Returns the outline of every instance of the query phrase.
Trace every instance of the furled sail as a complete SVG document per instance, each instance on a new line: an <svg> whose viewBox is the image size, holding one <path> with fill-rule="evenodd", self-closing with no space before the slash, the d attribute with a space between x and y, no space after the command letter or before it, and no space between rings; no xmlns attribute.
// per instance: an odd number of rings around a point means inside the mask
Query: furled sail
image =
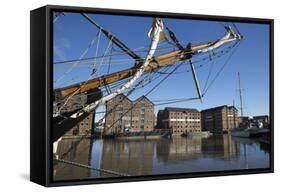
<svg viewBox="0 0 281 192"><path fill-rule="evenodd" d="M226 28L225 26L226 32L225 36L218 40L214 42L209 46L201 49L196 50L196 53L204 53L209 52L215 49L220 47L224 44L232 41L237 41L238 39L238 41L242 39L242 36L240 34L236 33L232 30L231 26L227 26Z"/></svg>
<svg viewBox="0 0 281 192"><path fill-rule="evenodd" d="M115 72L110 73L109 71L104 75L93 78L89 77L87 80L64 87L58 88L54 91L54 96L55 100L53 110L54 129L53 140L56 140L72 127L85 118L91 113L95 112L99 106L101 106L119 94L127 92L130 94L139 88L139 83L143 83L145 79L150 83L160 76L156 75L152 79L150 75L157 74L171 74L171 72L167 73L168 67L179 62L189 61L192 73L198 94L200 100L205 94L214 80L209 81L210 71L202 93L201 91L195 69L203 66L204 64L193 66L193 64L201 62L208 59L213 60L220 57L228 52L239 45L239 41L243 39L236 27L233 25L235 30L232 30L231 26L224 26L226 32L223 37L216 40L210 41L204 43L196 44L189 43L185 46L177 38L173 31L163 24L163 21L159 18L155 18L151 28L147 35L152 39L147 52L146 57L139 56L136 50L132 50L122 42L114 35L99 25L90 17L85 14L82 14L87 20L99 29L97 36L99 41L101 31L110 41L108 48L111 43L122 50L126 54L134 58L135 66ZM86 102L82 106L68 108L68 101L81 93L86 94L87 98ZM90 64L98 58L97 53L95 58L80 59L61 63L70 63L78 61L82 63L85 61ZM121 59L119 63L115 61L115 64L126 63L126 60ZM114 54L109 54L109 67L111 62L111 58ZM169 48L174 50L166 52L162 50ZM160 54L154 55L157 50L160 50ZM167 47L161 47L164 43ZM115 53L115 55L120 55L120 53ZM120 82L128 78L125 82ZM217 71L219 75L221 70ZM105 51L104 55L108 54ZM214 79L218 76L216 75Z"/></svg>

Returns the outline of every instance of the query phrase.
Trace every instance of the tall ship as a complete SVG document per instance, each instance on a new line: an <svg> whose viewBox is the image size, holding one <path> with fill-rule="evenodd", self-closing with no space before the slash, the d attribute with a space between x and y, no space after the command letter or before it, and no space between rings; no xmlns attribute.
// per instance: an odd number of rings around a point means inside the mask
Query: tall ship
<svg viewBox="0 0 281 192"><path fill-rule="evenodd" d="M185 44L179 41L175 32L165 23L165 19L159 18L153 18L151 22L151 28L147 33L150 40L150 44L141 48L131 49L118 37L100 24L95 21L93 17L85 13L81 13L80 16L97 30L97 34L79 58L75 60L54 62L54 66L63 65L71 66L63 75L56 78L55 82L61 81L71 70L75 70L77 66L89 65L89 75L86 80L72 83L65 86L55 86L53 98L53 111L52 120L53 124L52 139L54 143L77 124L92 115L91 121L101 135L110 132L111 127L106 127L102 128L104 121L110 111L102 115L98 122L94 120L99 107L103 106L118 95L123 94L127 97L135 91L148 85L154 82L154 86L143 96L147 96L151 93L164 81L172 74L179 73L178 69L183 65L187 65L193 80L197 96L196 98L172 99L158 102L157 105L181 102L191 100L197 100L202 101L209 88L223 69L225 65L222 66L213 79L209 79L210 72L203 90L200 86L196 69L208 64L212 63L222 56L227 55L226 63L227 63L243 38L235 24L223 25L225 32L220 38L212 39L206 42L200 43L189 42ZM101 37L107 40L108 44L102 46L106 48L102 55L95 54L90 58L84 58L92 46L100 47ZM110 72L109 68L115 65L124 63L132 65L128 68L118 69L114 72ZM125 112L120 117L120 119L127 113ZM115 108L110 110L117 110Z"/></svg>

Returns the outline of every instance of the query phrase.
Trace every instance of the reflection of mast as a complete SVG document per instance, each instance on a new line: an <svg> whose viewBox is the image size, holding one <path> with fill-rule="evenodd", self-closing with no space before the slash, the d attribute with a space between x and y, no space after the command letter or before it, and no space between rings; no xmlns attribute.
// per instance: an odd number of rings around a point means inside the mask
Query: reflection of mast
<svg viewBox="0 0 281 192"><path fill-rule="evenodd" d="M235 102L233 99L233 118L234 128L236 128L236 111L235 106Z"/></svg>
<svg viewBox="0 0 281 192"><path fill-rule="evenodd" d="M246 167L247 170L248 168L248 164L247 153L247 149L245 148L247 148L245 143L243 143L243 147L244 151L243 149L244 153L244 159Z"/></svg>
<svg viewBox="0 0 281 192"><path fill-rule="evenodd" d="M240 105L241 117L243 117L243 109L242 94L241 85L240 78L240 74L238 71L238 75L239 89L240 101Z"/></svg>

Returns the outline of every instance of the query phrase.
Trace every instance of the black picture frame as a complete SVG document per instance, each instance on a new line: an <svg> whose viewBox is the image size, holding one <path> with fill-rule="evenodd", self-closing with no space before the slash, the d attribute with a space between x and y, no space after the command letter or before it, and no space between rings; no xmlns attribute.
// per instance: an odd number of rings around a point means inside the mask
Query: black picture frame
<svg viewBox="0 0 281 192"><path fill-rule="evenodd" d="M274 19L268 19L220 16L176 13L142 11L111 9L105 9L82 7L59 6L53 5L46 5L46 6L30 11L30 43L31 47L30 52L30 69L31 79L30 83L31 87L30 94L30 124L30 179L31 181L44 186L55 186L74 185L89 184L108 183L157 180L167 179L190 178L200 177L219 176L264 173L274 173L274 84L273 80L274 70ZM52 33L52 11L77 12L93 13L117 15L142 16L144 17L159 16L169 18L181 18L197 20L225 21L268 24L270 25L270 64L269 68L270 86L270 127L271 131L270 154L270 168L260 169L242 170L224 171L172 174L160 175L134 176L127 178L113 178L70 180L72 181L53 181L52 176L52 141L51 143L52 133L51 129L52 123L51 113L52 111L52 74L53 40Z"/></svg>

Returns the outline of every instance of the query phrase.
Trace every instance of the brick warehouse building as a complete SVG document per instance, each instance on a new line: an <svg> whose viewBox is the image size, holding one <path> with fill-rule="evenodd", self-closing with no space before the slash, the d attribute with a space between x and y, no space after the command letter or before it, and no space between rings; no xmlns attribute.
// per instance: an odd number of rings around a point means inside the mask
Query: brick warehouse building
<svg viewBox="0 0 281 192"><path fill-rule="evenodd" d="M201 111L201 118L202 130L205 131L209 131L212 133L223 133L231 131L231 129L238 127L237 110L234 106L230 106L224 105L223 106L213 107L215 108L206 109Z"/></svg>
<svg viewBox="0 0 281 192"><path fill-rule="evenodd" d="M88 135L86 136L91 136L92 130L94 123L95 113L91 113L83 120L78 123L68 131L64 134L64 137L71 136L83 136ZM68 98L64 100L63 101L65 102L59 102L61 106L58 107L62 107L61 111L62 113L67 112L74 111L81 108L89 102L89 99L86 93L83 93L75 95L68 99ZM65 101L67 100L66 104Z"/></svg>
<svg viewBox="0 0 281 192"><path fill-rule="evenodd" d="M173 135L180 135L184 133L191 132L200 132L201 130L201 117L200 113L197 109L185 108L166 107L164 110L159 110L157 117L157 127L161 129L171 129Z"/></svg>
<svg viewBox="0 0 281 192"><path fill-rule="evenodd" d="M154 128L154 105L147 97L143 96L139 98L134 101L132 101L124 95L120 94L106 103L106 116L105 121L104 134L116 134L120 133L129 132L152 131Z"/></svg>

